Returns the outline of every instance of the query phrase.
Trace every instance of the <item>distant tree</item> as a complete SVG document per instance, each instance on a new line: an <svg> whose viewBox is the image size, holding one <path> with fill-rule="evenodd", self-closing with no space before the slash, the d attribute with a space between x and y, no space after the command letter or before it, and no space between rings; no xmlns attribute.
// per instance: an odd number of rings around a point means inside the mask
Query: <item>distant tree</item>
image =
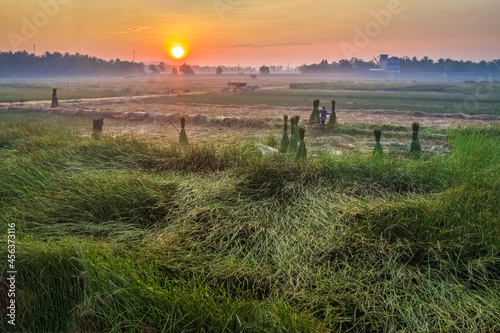
<svg viewBox="0 0 500 333"><path fill-rule="evenodd" d="M343 59L339 61L340 70L343 72L349 72L353 70L353 64L350 60L344 59Z"/></svg>
<svg viewBox="0 0 500 333"><path fill-rule="evenodd" d="M195 73L191 67L191 66L185 63L184 64L180 66L179 71L184 74L187 75L194 75Z"/></svg>
<svg viewBox="0 0 500 333"><path fill-rule="evenodd" d="M0 77L32 77L39 76L44 77L87 76L93 76L97 74L102 76L111 75L144 75L144 68L143 64L124 61L118 59L109 61L77 53L75 54L64 53L64 55L58 52L51 53L47 52L39 56L24 51L20 52L0 52Z"/></svg>
<svg viewBox="0 0 500 333"><path fill-rule="evenodd" d="M218 75L221 75L223 72L223 70L221 66L218 66L215 73Z"/></svg>
<svg viewBox="0 0 500 333"><path fill-rule="evenodd" d="M333 64L329 64L327 60L323 59L319 64L305 65L299 66L298 68L301 73L306 73L325 72L332 72L338 69L337 65L332 63Z"/></svg>
<svg viewBox="0 0 500 333"><path fill-rule="evenodd" d="M158 66L152 64L148 66L149 69L151 73L155 74L155 75L160 73L160 70Z"/></svg>
<svg viewBox="0 0 500 333"><path fill-rule="evenodd" d="M178 71L177 68L173 67L175 68L172 68L172 75L178 75Z"/></svg>
<svg viewBox="0 0 500 333"><path fill-rule="evenodd" d="M160 64L158 66L159 71L161 72L165 72L166 70L166 66L164 62L160 62Z"/></svg>
<svg viewBox="0 0 500 333"><path fill-rule="evenodd" d="M167 69L166 65L161 63L154 69L141 63L122 61L118 58L110 61L78 53L74 54L56 52L52 53L48 52L37 56L26 51L12 52L0 52L0 77L4 78L15 77L67 77L78 76L82 77L89 76L127 76L144 75L145 71L157 73ZM460 60L446 59L433 60L428 57L421 58L404 56L400 58L401 72L429 72L436 73L469 72L500 73L500 59L489 61L485 60L476 62ZM378 68L378 58L373 58L369 61L353 58L330 63L325 58L316 64L298 66L297 70L304 73L329 72L333 73L342 72L367 72L370 68ZM281 66L268 67L263 65L259 71L264 74L282 70ZM186 64L183 68L185 74L194 74L194 70ZM221 66L223 72L235 72L238 68ZM178 73L180 68L172 69L172 74ZM247 67L245 71L253 71L253 68Z"/></svg>

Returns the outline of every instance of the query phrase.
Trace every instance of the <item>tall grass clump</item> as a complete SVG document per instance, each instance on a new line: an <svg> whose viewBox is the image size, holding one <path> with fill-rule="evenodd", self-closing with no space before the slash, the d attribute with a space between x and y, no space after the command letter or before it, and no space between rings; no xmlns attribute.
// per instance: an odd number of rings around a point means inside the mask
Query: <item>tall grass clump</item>
<svg viewBox="0 0 500 333"><path fill-rule="evenodd" d="M317 99L313 101L313 110L310 116L309 120L309 124L316 124L320 122L319 111L319 107L320 101L321 100Z"/></svg>
<svg viewBox="0 0 500 333"><path fill-rule="evenodd" d="M305 142L304 140L305 136L305 129L300 127L299 132L300 143L295 157L296 161L305 161L307 158L307 152Z"/></svg>
<svg viewBox="0 0 500 333"><path fill-rule="evenodd" d="M374 149L374 154L382 154L383 152L382 146L380 142L382 131L380 128L375 128L374 131L375 141L376 141Z"/></svg>
<svg viewBox="0 0 500 333"><path fill-rule="evenodd" d="M433 195L412 197L379 205L368 213L371 228L393 242L403 239L408 239L415 243L415 248L419 248L418 259L424 261L430 247L439 247L439 255L452 257L457 260L462 259L466 261L494 255L500 251L500 225L496 222L500 219L499 206L500 181L496 175L500 172L500 141L493 133L500 133L499 128L490 130L478 129L465 129L451 130L448 135L453 151L450 156L436 158L424 161L420 159L406 162L408 166L415 170L414 179L420 175L441 183ZM497 264L490 263L488 270L494 271ZM461 265L461 270L467 269Z"/></svg>
<svg viewBox="0 0 500 333"><path fill-rule="evenodd" d="M285 153L287 152L290 142L287 131L288 131L288 116L284 114L283 119L284 117L283 134L281 142L280 152Z"/></svg>
<svg viewBox="0 0 500 333"><path fill-rule="evenodd" d="M298 116L295 116L290 119L291 127L291 133L289 145L288 150L288 152L295 153L298 149L298 140L297 135L298 125L300 118L300 116L296 115Z"/></svg>
<svg viewBox="0 0 500 333"><path fill-rule="evenodd" d="M334 100L332 100L332 111L329 119L328 126L328 127L330 130L335 128L338 124L336 113L336 101Z"/></svg>
<svg viewBox="0 0 500 333"><path fill-rule="evenodd" d="M410 147L410 154L415 155L413 156L418 156L422 153L421 146L419 140L418 133L419 135L419 129L420 125L418 123L414 122L412 125L412 141Z"/></svg>
<svg viewBox="0 0 500 333"><path fill-rule="evenodd" d="M16 293L16 326L6 325L6 321L0 320L0 330L4 332L61 332L74 331L75 310L84 298L81 277L82 267L78 260L78 251L74 245L67 241L56 242L52 241L44 242L35 242L27 240L18 242L16 250L17 265L16 284L17 288Z"/></svg>

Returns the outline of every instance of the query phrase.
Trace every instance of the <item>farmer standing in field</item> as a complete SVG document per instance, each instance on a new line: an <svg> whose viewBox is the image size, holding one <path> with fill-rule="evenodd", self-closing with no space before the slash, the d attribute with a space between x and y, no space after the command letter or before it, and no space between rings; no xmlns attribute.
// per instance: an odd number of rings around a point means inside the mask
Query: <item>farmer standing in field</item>
<svg viewBox="0 0 500 333"><path fill-rule="evenodd" d="M323 106L321 110L319 110L320 119L322 128L323 132L324 131L324 127L326 119L327 119L327 115L329 114L324 106Z"/></svg>

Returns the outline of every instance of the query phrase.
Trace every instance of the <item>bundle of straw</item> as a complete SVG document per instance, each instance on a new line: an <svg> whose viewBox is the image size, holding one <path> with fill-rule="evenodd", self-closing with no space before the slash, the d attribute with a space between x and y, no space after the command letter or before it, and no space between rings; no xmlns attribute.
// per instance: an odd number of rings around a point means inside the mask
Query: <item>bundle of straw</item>
<svg viewBox="0 0 500 333"><path fill-rule="evenodd" d="M180 133L179 142L181 145L188 145L188 140L185 129L185 118L183 117L179 120L181 120L181 129Z"/></svg>
<svg viewBox="0 0 500 333"><path fill-rule="evenodd" d="M383 150L381 145L380 142L382 131L383 130L376 128L378 129L374 129L374 133L376 142L373 154L383 154Z"/></svg>
<svg viewBox="0 0 500 333"><path fill-rule="evenodd" d="M289 145L290 142L289 139L287 132L288 126L288 116L286 115L283 116L284 120L283 133L281 144L280 152L285 153L287 152Z"/></svg>
<svg viewBox="0 0 500 333"><path fill-rule="evenodd" d="M419 124L415 122L412 125L413 132L412 136L412 140L410 148L410 154L416 155L420 155L421 153L421 147L418 136L419 128Z"/></svg>
<svg viewBox="0 0 500 333"><path fill-rule="evenodd" d="M328 126L329 129L333 129L338 124L335 110L336 106L336 101L334 100L332 100L332 111L329 119Z"/></svg>
<svg viewBox="0 0 500 333"><path fill-rule="evenodd" d="M320 122L319 111L319 107L320 101L317 99L313 101L313 110L310 116L309 123L312 124L316 124Z"/></svg>
<svg viewBox="0 0 500 333"><path fill-rule="evenodd" d="M305 130L304 128L300 128L299 130L300 142L299 147L297 151L296 157L296 161L305 161L307 158L307 152L304 140L305 134Z"/></svg>
<svg viewBox="0 0 500 333"><path fill-rule="evenodd" d="M296 115L298 116L295 116L290 119L291 125L291 132L290 141L288 149L288 153L289 152L295 153L298 149L298 141L296 133L297 131L298 125L300 118L300 116Z"/></svg>

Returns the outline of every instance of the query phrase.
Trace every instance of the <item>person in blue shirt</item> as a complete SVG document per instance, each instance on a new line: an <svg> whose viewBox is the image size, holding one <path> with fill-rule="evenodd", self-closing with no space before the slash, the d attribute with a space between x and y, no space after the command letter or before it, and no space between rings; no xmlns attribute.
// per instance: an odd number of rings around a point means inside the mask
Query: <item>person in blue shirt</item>
<svg viewBox="0 0 500 333"><path fill-rule="evenodd" d="M327 119L327 115L329 114L324 106L323 106L321 110L318 111L320 116L320 120L322 128L323 132L324 131L324 127L326 119Z"/></svg>

